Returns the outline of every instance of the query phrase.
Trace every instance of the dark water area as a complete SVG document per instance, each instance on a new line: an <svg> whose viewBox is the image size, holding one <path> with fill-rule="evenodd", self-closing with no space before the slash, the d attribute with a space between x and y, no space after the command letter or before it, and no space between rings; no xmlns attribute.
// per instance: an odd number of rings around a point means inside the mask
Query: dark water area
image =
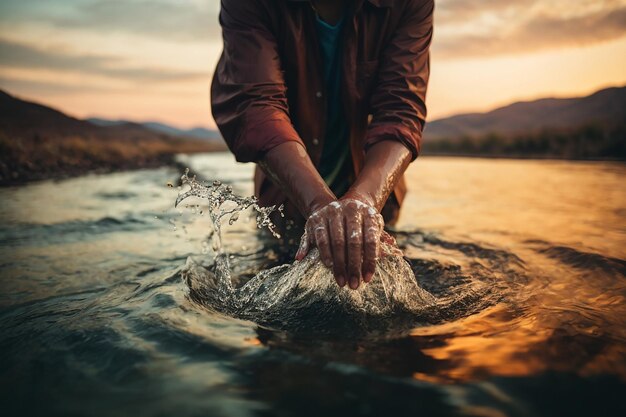
<svg viewBox="0 0 626 417"><path fill-rule="evenodd" d="M626 201L624 164L446 158L422 158L409 168L410 191L395 234L410 264L390 264L386 270L412 274L402 285L413 285L430 295L408 300L419 308L370 317L351 310L342 315L335 307L357 302L369 309L378 301L349 299L328 285L315 263L268 271L280 261L271 237L258 232L255 223L246 216L224 229L222 238L235 282L255 289L249 302L228 309L231 293L220 299L208 280L215 269L215 253L211 246L211 223L200 207L172 207L179 191L166 185L177 181L181 173L167 168L39 183L0 190L0 403L2 415L105 416L506 416L626 416ZM223 180L242 195L252 194L251 166L234 164L229 154L197 156L183 162L207 178ZM293 294L321 302L297 304ZM387 284L385 295L394 303L393 285Z"/></svg>

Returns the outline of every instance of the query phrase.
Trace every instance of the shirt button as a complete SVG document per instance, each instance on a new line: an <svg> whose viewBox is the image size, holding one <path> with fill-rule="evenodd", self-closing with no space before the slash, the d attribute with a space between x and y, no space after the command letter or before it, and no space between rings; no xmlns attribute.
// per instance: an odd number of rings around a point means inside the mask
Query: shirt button
<svg viewBox="0 0 626 417"><path fill-rule="evenodd" d="M323 97L322 96L322 92L321 91L317 91L316 93L316 97L319 98Z"/></svg>
<svg viewBox="0 0 626 417"><path fill-rule="evenodd" d="M315 146L319 145L319 142L318 138L313 138L312 142Z"/></svg>

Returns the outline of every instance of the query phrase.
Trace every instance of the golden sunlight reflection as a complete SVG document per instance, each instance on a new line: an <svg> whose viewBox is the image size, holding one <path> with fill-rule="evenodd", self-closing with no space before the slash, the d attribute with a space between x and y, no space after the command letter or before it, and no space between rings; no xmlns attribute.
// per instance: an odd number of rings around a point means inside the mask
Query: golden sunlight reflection
<svg viewBox="0 0 626 417"><path fill-rule="evenodd" d="M450 364L435 374L427 375L418 372L412 375L417 379L440 382L468 381L482 378L488 374L504 376L520 376L538 373L546 369L549 365L542 357L532 357L531 352L533 346L543 343L550 337L550 331L541 328L533 318L525 317L513 318L504 306L499 306L450 324L415 329L411 332L411 336L423 338L442 336L444 345L424 349L423 353L438 361Z"/></svg>
<svg viewBox="0 0 626 417"><path fill-rule="evenodd" d="M591 162L529 161L521 160L470 159L461 165L453 158L423 158L407 170L408 183L412 185L398 227L406 229L418 227L468 235L480 236L496 246L518 245L516 237L524 236L524 241L550 236L554 243L579 247L582 243L598 252L622 259L626 257L626 232L623 212L614 208L626 206L626 195L623 191L623 179L626 172L624 165L617 163L598 164Z"/></svg>
<svg viewBox="0 0 626 417"><path fill-rule="evenodd" d="M546 371L573 371L585 376L606 373L614 373L626 380L626 350L620 340L625 336L617 321L613 325L617 334L600 335L599 327L590 320L581 316L581 311L601 310L610 308L621 317L626 313L623 300L603 299L601 295L594 297L590 289L575 290L580 300L589 296L588 307L572 300L562 302L560 306L544 307L544 301L554 303L553 294L543 294L540 288L526 288L525 291L536 294L525 310L515 311L504 303L477 314L457 321L436 326L417 328L411 331L411 336L422 342L429 341L421 352L439 364L435 373L414 372L413 377L420 380L443 383L480 380L489 375L494 375L506 377L536 375ZM575 332L565 329L570 328L575 320L579 321ZM599 343L599 336L605 336L606 341ZM621 306L615 311L616 302L621 302ZM550 292L559 290L553 287Z"/></svg>

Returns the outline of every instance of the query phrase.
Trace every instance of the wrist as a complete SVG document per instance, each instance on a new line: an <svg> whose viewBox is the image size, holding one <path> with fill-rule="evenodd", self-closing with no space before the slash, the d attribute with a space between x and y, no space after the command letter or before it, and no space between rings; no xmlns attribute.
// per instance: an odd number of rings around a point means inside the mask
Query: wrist
<svg viewBox="0 0 626 417"><path fill-rule="evenodd" d="M306 219L315 211L331 202L336 201L336 197L328 187L311 161L305 149L301 144L294 142L286 142L269 150L259 163L265 172L273 182L281 187L283 191L297 207L300 212Z"/></svg>
<svg viewBox="0 0 626 417"><path fill-rule="evenodd" d="M317 211L334 201L337 201L336 197L331 193L321 192L312 199L307 206L303 215L307 218Z"/></svg>
<svg viewBox="0 0 626 417"><path fill-rule="evenodd" d="M378 208L375 201L374 197L367 193L356 189L351 189L341 198L342 200L349 199L356 200L361 202L371 207L372 207L378 211Z"/></svg>

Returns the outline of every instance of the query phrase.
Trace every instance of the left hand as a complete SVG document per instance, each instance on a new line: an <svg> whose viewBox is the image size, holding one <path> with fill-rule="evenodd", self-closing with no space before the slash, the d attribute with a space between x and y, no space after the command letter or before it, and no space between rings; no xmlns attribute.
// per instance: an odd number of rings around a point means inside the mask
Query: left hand
<svg viewBox="0 0 626 417"><path fill-rule="evenodd" d="M376 264L380 251L380 244L383 233L384 222L382 217L374 207L354 198L344 198L332 202L313 213L306 222L304 234L296 256L296 260L302 260L313 246L317 246L319 250L321 259L325 266L332 268L335 279L338 285L342 287L348 284L350 288L357 289L362 281L366 283L371 281L375 271Z"/></svg>

